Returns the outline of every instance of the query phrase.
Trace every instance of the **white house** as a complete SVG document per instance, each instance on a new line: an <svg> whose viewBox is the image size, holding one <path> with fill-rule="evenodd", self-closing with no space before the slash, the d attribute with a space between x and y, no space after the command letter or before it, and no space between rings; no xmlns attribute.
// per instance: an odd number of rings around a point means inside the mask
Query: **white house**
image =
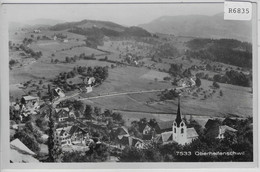
<svg viewBox="0 0 260 172"><path fill-rule="evenodd" d="M60 143L62 147L63 146L68 145L72 145L71 138L69 134L69 132L72 126L67 126L69 127L65 127L56 129L55 136L55 142Z"/></svg>
<svg viewBox="0 0 260 172"><path fill-rule="evenodd" d="M34 33L41 33L41 30L36 29L35 28Z"/></svg>
<svg viewBox="0 0 260 172"><path fill-rule="evenodd" d="M54 89L56 93L60 98L65 97L65 94L61 88L57 87L58 88Z"/></svg>
<svg viewBox="0 0 260 172"><path fill-rule="evenodd" d="M223 126L219 126L219 129L217 138L220 139L224 139L224 134L228 131L233 132L237 132L237 130L233 128L226 125L221 125Z"/></svg>

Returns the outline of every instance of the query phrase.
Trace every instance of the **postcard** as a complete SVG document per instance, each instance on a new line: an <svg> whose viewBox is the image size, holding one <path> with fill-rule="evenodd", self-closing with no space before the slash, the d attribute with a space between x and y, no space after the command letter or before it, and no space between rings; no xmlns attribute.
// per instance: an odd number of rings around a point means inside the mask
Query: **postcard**
<svg viewBox="0 0 260 172"><path fill-rule="evenodd" d="M52 168L138 168L142 166L146 168L180 168L211 167L218 168L213 164L219 164L223 167L256 167L258 154L257 141L257 92L256 13L255 2L245 2L248 6L231 3L226 9L225 1L213 1L196 3L191 1L183 3L177 1L157 2L153 1L129 2L96 2L90 3L2 3L3 28L6 32L2 48L5 53L1 63L2 73L1 84L2 128L5 132L2 136L2 162L8 168Z"/></svg>

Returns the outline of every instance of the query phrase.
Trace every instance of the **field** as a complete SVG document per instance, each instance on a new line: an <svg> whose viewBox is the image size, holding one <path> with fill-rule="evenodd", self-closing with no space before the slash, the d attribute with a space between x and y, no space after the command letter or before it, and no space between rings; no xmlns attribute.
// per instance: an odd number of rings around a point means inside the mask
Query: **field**
<svg viewBox="0 0 260 172"><path fill-rule="evenodd" d="M184 69L196 65L202 65L202 61L196 59L188 60L182 55L175 58L163 58L161 62L155 62L151 60L150 54L153 50L154 46L143 42L139 42L135 40L115 40L107 38L102 46L95 49L84 46L84 36L71 33L64 31L51 31L46 29L39 34L32 33L32 30L17 30L10 33L10 40L14 43L22 43L23 38L28 38L34 35L34 39L37 35L41 36L45 35L51 38L56 34L60 33L67 35L68 43L55 40L38 40L29 45L35 51L41 51L43 55L40 59L26 58L21 55L22 51L10 51L10 58L19 61L10 72L10 94L13 98L20 97L30 90L21 88L22 84L30 80L37 84L41 79L44 85L48 84L50 79L52 79L60 73L70 71L76 66L109 66L109 77L100 85L93 88L93 92L87 94L83 93L74 98L82 100L85 103L100 107L103 109L109 109L120 112L128 125L133 121L144 117L148 119L154 118L160 121L172 120L177 109L177 100L161 101L159 95L162 90L174 88L170 81L164 81L164 78L169 76L169 74L161 71L168 71L171 63L182 64ZM207 118L232 116L235 117L245 117L252 116L252 97L251 88L237 86L225 84L219 84L221 88L213 90L212 85L212 81L202 80L201 91L197 92L195 97L196 89L184 92L181 101L182 113L188 117L191 115L204 125ZM128 53L141 59L138 61L144 63L144 67L137 67L126 65L122 66L110 67L112 63L98 60L107 56L108 60L119 61L123 61L126 57ZM181 54L186 50L185 43L192 38L178 37L172 37L167 40L180 50ZM65 57L71 57L78 56L83 53L88 56L93 54L97 60L79 60L72 63L65 63ZM207 71L196 71L207 73L211 78L217 72ZM218 63L216 65L220 64L225 68L231 68L238 69L234 66ZM59 63L51 63L52 60L58 59ZM224 94L220 97L220 89ZM192 74L197 74L193 70ZM37 90L34 86L32 89Z"/></svg>
<svg viewBox="0 0 260 172"><path fill-rule="evenodd" d="M156 114L175 114L177 109L177 100L167 101L160 101L158 96L160 92L147 93L131 94L131 91L162 89L170 88L174 87L170 83L147 80L142 78L145 72L151 73L151 71L140 68L128 67L126 68L121 68L111 69L109 78L99 87L95 88L93 92L86 95L80 95L83 97L87 98L124 92L130 92L126 95L118 95L85 100L85 103L101 107L104 109L113 109L119 111L123 114L132 114L131 118L137 118L137 114L142 114L140 117L144 116L148 118L152 118L156 117ZM217 89L213 95L205 99L204 99L202 91L200 97L194 97L191 92L183 95L182 102L182 113L186 115L203 116L206 118L215 117L224 117L228 116L237 117L245 117L252 116L252 95L249 88L225 84L220 84L220 89ZM207 95L213 91L212 86L212 82L206 80L202 80L202 84L201 86ZM173 117L165 115L164 119L170 119ZM223 93L223 97L218 94L221 89ZM131 119L127 119L127 121Z"/></svg>

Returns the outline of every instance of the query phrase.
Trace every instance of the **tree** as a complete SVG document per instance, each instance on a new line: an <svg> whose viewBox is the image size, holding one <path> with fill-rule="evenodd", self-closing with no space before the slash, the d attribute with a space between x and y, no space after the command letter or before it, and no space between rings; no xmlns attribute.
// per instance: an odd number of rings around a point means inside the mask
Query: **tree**
<svg viewBox="0 0 260 172"><path fill-rule="evenodd" d="M70 63L70 58L68 57L66 57L65 61L67 62L65 63Z"/></svg>
<svg viewBox="0 0 260 172"><path fill-rule="evenodd" d="M156 119L152 118L154 119L150 119L148 123L152 128L155 128L157 124L157 123Z"/></svg>
<svg viewBox="0 0 260 172"><path fill-rule="evenodd" d="M91 105L87 105L86 104L85 109L84 115L86 119L92 119L93 109Z"/></svg>
<svg viewBox="0 0 260 172"><path fill-rule="evenodd" d="M197 87L200 87L201 85L201 80L197 77L195 82Z"/></svg>
<svg viewBox="0 0 260 172"><path fill-rule="evenodd" d="M106 109L103 114L105 117L111 117L112 113L112 111L108 109Z"/></svg>
<svg viewBox="0 0 260 172"><path fill-rule="evenodd" d="M16 109L12 106L10 106L9 111L10 116L10 120L15 120L13 121L19 122L20 118L20 112L18 110L14 110Z"/></svg>
<svg viewBox="0 0 260 172"><path fill-rule="evenodd" d="M122 115L118 112L114 112L112 115L113 120L118 121L119 121L119 122L123 120Z"/></svg>
<svg viewBox="0 0 260 172"><path fill-rule="evenodd" d="M41 92L39 91L38 90L37 95L40 99L42 96Z"/></svg>
<svg viewBox="0 0 260 172"><path fill-rule="evenodd" d="M212 85L214 85L212 86L218 89L219 88L220 88L219 84L216 82L214 80Z"/></svg>
<svg viewBox="0 0 260 172"><path fill-rule="evenodd" d="M223 93L221 89L219 93L221 97L222 95L223 97Z"/></svg>
<svg viewBox="0 0 260 172"><path fill-rule="evenodd" d="M49 127L48 134L49 132L48 143L48 153L49 151L48 160L50 162L54 162L54 153L53 155L54 151L53 153L54 143L55 145L54 140L54 120L52 115L53 112L51 107L48 108L50 108L49 119Z"/></svg>
<svg viewBox="0 0 260 172"><path fill-rule="evenodd" d="M19 131L14 135L14 138L17 138L23 143L31 150L33 150L31 151L38 153L36 152L40 151L40 148L38 143L36 139L33 134L27 132L23 130Z"/></svg>

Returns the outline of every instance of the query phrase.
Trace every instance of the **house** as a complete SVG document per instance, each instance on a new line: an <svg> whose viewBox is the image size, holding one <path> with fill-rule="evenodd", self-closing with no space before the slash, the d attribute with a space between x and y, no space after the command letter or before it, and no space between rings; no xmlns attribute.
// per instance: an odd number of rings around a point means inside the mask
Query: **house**
<svg viewBox="0 0 260 172"><path fill-rule="evenodd" d="M74 127L73 125L69 131L69 134L71 138L72 143L74 144L81 143L85 143L85 140L88 139L89 139L89 135L87 131L82 128L78 126L74 125Z"/></svg>
<svg viewBox="0 0 260 172"><path fill-rule="evenodd" d="M116 135L118 139L119 140L120 140L125 136L130 136L126 127L122 126L122 127L113 128L115 136Z"/></svg>
<svg viewBox="0 0 260 172"><path fill-rule="evenodd" d="M27 96L23 96L21 99L21 104L25 105L27 108L37 108L39 103L39 97L34 97L29 95Z"/></svg>
<svg viewBox="0 0 260 172"><path fill-rule="evenodd" d="M63 92L61 88L58 87L54 89L54 96L56 96L61 97L59 98L65 97L65 93Z"/></svg>
<svg viewBox="0 0 260 172"><path fill-rule="evenodd" d="M145 126L142 131L143 136L144 135L147 135L151 133L152 131L152 127L148 124L146 125Z"/></svg>
<svg viewBox="0 0 260 172"><path fill-rule="evenodd" d="M41 33L41 30L36 29L32 32L37 33Z"/></svg>
<svg viewBox="0 0 260 172"><path fill-rule="evenodd" d="M135 147L140 149L144 148L144 142L143 140L132 136L126 135L124 135L119 141L120 147L123 148L126 146Z"/></svg>
<svg viewBox="0 0 260 172"><path fill-rule="evenodd" d="M92 87L90 86L86 87L88 86L82 86L80 89L82 92L89 93L93 91Z"/></svg>
<svg viewBox="0 0 260 172"><path fill-rule="evenodd" d="M62 145L60 146L71 145L72 145L71 138L69 134L69 132L72 126L67 126L69 127L57 128L56 130L54 139L55 141L56 142L60 144Z"/></svg>
<svg viewBox="0 0 260 172"><path fill-rule="evenodd" d="M57 115L55 115L58 122L62 122L69 118L70 117L69 112L70 112L69 108L56 108L55 110L56 114Z"/></svg>
<svg viewBox="0 0 260 172"><path fill-rule="evenodd" d="M82 117L83 116L82 113L78 110L73 110L73 109L69 111L69 117L72 118L77 119Z"/></svg>
<svg viewBox="0 0 260 172"><path fill-rule="evenodd" d="M10 146L10 162L13 163L40 163L38 162L40 161L35 158L34 157L36 154L32 151L18 139L14 139L16 140L11 141Z"/></svg>
<svg viewBox="0 0 260 172"><path fill-rule="evenodd" d="M82 128L76 125L72 125L74 126L70 126L56 129L55 140L55 141L60 143L61 145L62 146L76 144L85 144L86 140L90 139L89 138L89 135L87 131L86 131Z"/></svg>
<svg viewBox="0 0 260 172"><path fill-rule="evenodd" d="M208 137L214 138L223 139L225 134L227 131L232 132L237 132L237 130L227 125L223 125L219 120L215 120L209 119L205 126L206 130L205 136L206 135Z"/></svg>
<svg viewBox="0 0 260 172"><path fill-rule="evenodd" d="M155 129L153 128L148 124L146 124L141 130L142 134L143 138L142 136L143 140L151 140L155 135Z"/></svg>
<svg viewBox="0 0 260 172"><path fill-rule="evenodd" d="M95 78L94 77L91 77L84 79L87 80L87 85L89 86L93 86L95 83Z"/></svg>
<svg viewBox="0 0 260 172"><path fill-rule="evenodd" d="M223 126L219 126L218 134L217 138L219 139L223 139L224 137L224 135L227 131L235 133L233 132L237 132L237 130L226 125L221 125Z"/></svg>
<svg viewBox="0 0 260 172"><path fill-rule="evenodd" d="M68 43L68 39L64 39L63 41L64 43Z"/></svg>
<svg viewBox="0 0 260 172"><path fill-rule="evenodd" d="M183 120L181 116L180 105L180 97L178 100L178 106L176 119L174 121L172 127L172 131L169 131L161 133L162 141L164 143L172 142L176 142L179 144L183 145L191 143L194 140L198 138L198 135L196 131L193 127L191 128L187 128L187 127L184 120Z"/></svg>
<svg viewBox="0 0 260 172"><path fill-rule="evenodd" d="M53 40L57 40L57 36L55 35L53 38Z"/></svg>
<svg viewBox="0 0 260 172"><path fill-rule="evenodd" d="M181 80L177 81L177 86L180 87L186 87L187 85L186 86L186 81L183 79L179 79Z"/></svg>

